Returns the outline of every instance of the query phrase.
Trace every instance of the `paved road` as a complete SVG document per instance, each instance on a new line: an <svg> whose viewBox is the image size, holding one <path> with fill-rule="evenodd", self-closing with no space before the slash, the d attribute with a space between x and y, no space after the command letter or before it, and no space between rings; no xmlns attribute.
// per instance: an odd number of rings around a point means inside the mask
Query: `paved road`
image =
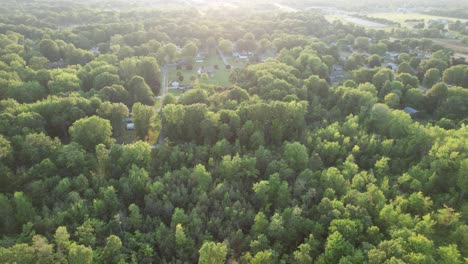
<svg viewBox="0 0 468 264"><path fill-rule="evenodd" d="M162 76L161 87L161 96L162 98L166 95L168 87L167 86L167 78L168 66L166 65L164 65L161 72Z"/></svg>
<svg viewBox="0 0 468 264"><path fill-rule="evenodd" d="M163 100L168 91L167 79L168 67L170 65L165 64L162 68L161 73L162 76L161 81L161 89L160 96L154 97L161 100ZM162 124L161 126L160 133L158 139L158 143L155 145L151 146L152 149L156 149L157 148L164 143L164 137L162 131ZM160 112L162 109L162 103L161 105L157 110L157 112Z"/></svg>

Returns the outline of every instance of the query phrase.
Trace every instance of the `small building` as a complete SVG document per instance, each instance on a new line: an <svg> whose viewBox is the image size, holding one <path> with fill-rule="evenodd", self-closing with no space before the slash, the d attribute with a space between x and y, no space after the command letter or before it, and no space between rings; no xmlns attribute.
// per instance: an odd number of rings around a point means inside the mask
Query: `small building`
<svg viewBox="0 0 468 264"><path fill-rule="evenodd" d="M410 107L405 107L403 110L407 113L411 115L414 114L419 113L417 112L420 112L415 109Z"/></svg>
<svg viewBox="0 0 468 264"><path fill-rule="evenodd" d="M423 113L411 107L404 107L403 111L410 115L411 117L416 119L417 118L421 118L422 114Z"/></svg>
<svg viewBox="0 0 468 264"><path fill-rule="evenodd" d="M203 53L198 53L196 57L195 56L195 61L198 63L203 63L205 59L205 57Z"/></svg>
<svg viewBox="0 0 468 264"><path fill-rule="evenodd" d="M199 68L197 72L198 74L202 74L205 73L209 75L210 77L213 73L213 69L210 67L205 67L203 66Z"/></svg>
<svg viewBox="0 0 468 264"><path fill-rule="evenodd" d="M169 88L179 88L180 87L180 83L176 81L175 81L171 83L171 87Z"/></svg>
<svg viewBox="0 0 468 264"><path fill-rule="evenodd" d="M339 65L333 65L332 68L333 71L343 71L343 66Z"/></svg>
<svg viewBox="0 0 468 264"><path fill-rule="evenodd" d="M393 71L396 71L398 69L398 65L397 65L394 63L389 62L391 63L387 63L387 68L388 68Z"/></svg>
<svg viewBox="0 0 468 264"><path fill-rule="evenodd" d="M395 71L399 68L398 67L395 63L388 63L387 65L387 69L388 68L392 70Z"/></svg>
<svg viewBox="0 0 468 264"><path fill-rule="evenodd" d="M187 64L187 60L183 58L181 59L180 59L176 62L176 66L181 67L186 66Z"/></svg>
<svg viewBox="0 0 468 264"><path fill-rule="evenodd" d="M393 52L388 52L389 56L390 55L392 60L396 60L398 57L399 53L397 52L391 51Z"/></svg>
<svg viewBox="0 0 468 264"><path fill-rule="evenodd" d="M430 19L429 18L428 23L434 23L443 24L447 24L450 22L446 19Z"/></svg>
<svg viewBox="0 0 468 264"><path fill-rule="evenodd" d="M93 49L92 47L90 51L94 54L92 55L98 55L100 53L99 48L100 47L93 47Z"/></svg>
<svg viewBox="0 0 468 264"><path fill-rule="evenodd" d="M135 130L135 124L133 123L129 123L127 124L126 125L126 129L129 130Z"/></svg>

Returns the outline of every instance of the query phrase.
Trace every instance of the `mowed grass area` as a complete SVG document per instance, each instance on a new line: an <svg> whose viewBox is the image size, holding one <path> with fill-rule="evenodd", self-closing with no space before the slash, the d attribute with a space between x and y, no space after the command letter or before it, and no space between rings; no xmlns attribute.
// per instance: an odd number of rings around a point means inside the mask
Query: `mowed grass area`
<svg viewBox="0 0 468 264"><path fill-rule="evenodd" d="M467 19L463 19L446 17L430 15L418 13L387 12L385 13L371 13L365 14L369 17L381 18L385 19L399 23L403 27L413 28L413 26L421 22L408 22L405 20L419 20L423 19L425 23L430 19L445 19L451 21L456 21L467 22ZM366 23L365 19L361 19L357 20L352 15L342 14L336 15L327 15L325 16L328 21L332 22L336 20L340 20L344 23L352 23L357 24L366 28L380 29L385 30L390 30L396 27L388 26L384 27L374 26L376 22L370 21Z"/></svg>
<svg viewBox="0 0 468 264"><path fill-rule="evenodd" d="M119 144L131 144L136 142L137 140L137 138L135 130L125 130L122 135L121 135L118 137L116 137L116 142Z"/></svg>
<svg viewBox="0 0 468 264"><path fill-rule="evenodd" d="M463 43L459 40L451 39L432 39L435 43L441 45L454 51L455 51L455 57L463 57L468 60L468 45Z"/></svg>
<svg viewBox="0 0 468 264"><path fill-rule="evenodd" d="M209 84L221 86L226 87L231 85L229 78L231 70L226 69L225 65L221 59L217 54L213 54L208 56L202 63L197 62L195 63L192 70L188 70L184 67L178 71L175 66L168 69L167 82L168 87L170 87L172 82L175 81L179 82L180 85L185 87L194 85L190 78L193 76L197 78L201 84ZM198 71L203 65L207 69L211 69L212 76L205 80L204 80L198 75ZM180 82L177 72L181 72L184 81ZM219 69L215 69L215 65L217 65Z"/></svg>
<svg viewBox="0 0 468 264"><path fill-rule="evenodd" d="M338 20L345 24L354 24L363 27L367 29L371 29L388 30L392 29L392 27L387 25L372 21L354 17L350 15L341 14L339 15L325 15L325 18L330 22L332 22Z"/></svg>
<svg viewBox="0 0 468 264"><path fill-rule="evenodd" d="M231 57L227 57L229 64L234 68L245 68L247 66L248 62L248 60L242 59Z"/></svg>
<svg viewBox="0 0 468 264"><path fill-rule="evenodd" d="M168 89L168 93L173 95L177 97L178 96L179 96L185 92L181 89Z"/></svg>
<svg viewBox="0 0 468 264"><path fill-rule="evenodd" d="M419 20L423 19L426 23L428 19L445 19L450 21L454 21L458 20L462 22L464 22L468 21L468 20L464 19L453 18L438 16L424 14L418 13L406 13L394 12L391 12L387 13L374 13L368 14L368 16L377 18L381 18L400 23L402 25L400 26L411 27L413 26L417 23L413 22L406 22L406 20L410 20L415 19Z"/></svg>

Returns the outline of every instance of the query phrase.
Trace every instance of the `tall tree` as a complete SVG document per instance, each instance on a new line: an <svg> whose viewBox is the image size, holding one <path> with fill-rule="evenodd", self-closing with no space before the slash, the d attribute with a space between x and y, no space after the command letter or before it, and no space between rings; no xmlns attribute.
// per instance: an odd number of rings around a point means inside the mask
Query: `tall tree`
<svg viewBox="0 0 468 264"><path fill-rule="evenodd" d="M154 96L152 91L143 78L139 76L135 76L130 79L130 80L127 85L127 90L129 91L131 98L134 103L139 102L143 104L149 105L153 105L154 103Z"/></svg>
<svg viewBox="0 0 468 264"><path fill-rule="evenodd" d="M112 134L112 127L109 120L103 119L96 116L91 116L93 117L84 118L76 121L69 129L70 134L73 141L83 146L87 151L92 152L94 151L96 146L102 144L109 146L115 141L111 138Z"/></svg>
<svg viewBox="0 0 468 264"><path fill-rule="evenodd" d="M141 104L142 103L137 103L133 105L132 110L132 118L135 125L136 132L139 139L143 140L147 140L153 124L156 113L154 107Z"/></svg>
<svg viewBox="0 0 468 264"><path fill-rule="evenodd" d="M199 259L199 263L202 264L222 264L226 262L227 248L225 244L206 241L205 241L199 251L200 256Z"/></svg>

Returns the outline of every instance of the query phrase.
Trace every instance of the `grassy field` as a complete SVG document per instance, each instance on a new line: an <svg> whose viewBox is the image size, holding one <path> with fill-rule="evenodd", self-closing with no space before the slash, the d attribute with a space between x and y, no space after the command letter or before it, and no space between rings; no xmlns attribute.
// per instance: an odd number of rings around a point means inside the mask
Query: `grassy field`
<svg viewBox="0 0 468 264"><path fill-rule="evenodd" d="M401 26L410 27L414 26L416 24L413 22L404 22L407 20L411 19L415 19L419 20L424 19L425 22L430 19L446 19L450 21L454 21L459 20L462 22L466 22L468 20L462 19L450 18L438 16L429 15L417 13L401 13L392 12L388 13L377 13L369 14L368 16L372 17L381 18L397 22L401 24Z"/></svg>
<svg viewBox="0 0 468 264"><path fill-rule="evenodd" d="M350 15L341 14L339 15L326 15L325 18L330 22L332 22L338 20L346 24L352 23L363 27L369 29L389 30L393 27L387 25L376 22L363 19L354 17Z"/></svg>
<svg viewBox="0 0 468 264"><path fill-rule="evenodd" d="M182 93L183 95L183 90L179 89L168 89L168 93L173 95L176 96L176 97L181 95Z"/></svg>
<svg viewBox="0 0 468 264"><path fill-rule="evenodd" d="M208 57L201 63L196 63L191 71L185 69L185 67L178 71L175 67L169 69L167 79L169 87L173 81L179 82L181 86L189 86L193 85L190 77L194 76L198 79L200 83L205 84L210 84L222 86L230 86L229 77L231 70L226 69L222 60L215 54ZM198 70L203 66L212 69L212 76L206 80L202 80L198 75ZM180 82L176 72L180 72L184 78L182 82ZM217 64L218 69L213 68Z"/></svg>
<svg viewBox="0 0 468 264"><path fill-rule="evenodd" d="M400 23L402 27L407 27L412 28L417 23L413 22L406 22L406 20L416 19L419 20L423 19L426 23L430 19L446 19L450 21L454 21L459 20L462 22L467 22L468 20L464 19L450 18L439 16L429 15L416 13L387 12L389 13L370 13L365 15L370 17L381 18ZM372 21L368 21L364 19L356 19L351 15L341 14L338 15L325 15L326 19L331 22L336 20L340 20L345 23L353 23L366 28L370 28L388 30L395 27L383 25Z"/></svg>
<svg viewBox="0 0 468 264"><path fill-rule="evenodd" d="M129 144L133 143L137 141L136 133L135 130L125 130L122 135L116 138L117 143L122 144Z"/></svg>
<svg viewBox="0 0 468 264"><path fill-rule="evenodd" d="M162 102L162 100L160 99L156 99L155 102L154 107L157 109L161 106Z"/></svg>
<svg viewBox="0 0 468 264"><path fill-rule="evenodd" d="M455 56L458 57L463 57L468 60L468 45L461 42L462 41L451 39L431 39L435 42L433 43L439 44L454 51L455 51Z"/></svg>
<svg viewBox="0 0 468 264"><path fill-rule="evenodd" d="M230 65L234 68L245 68L247 64L248 61L247 60L243 60L236 58L233 57L229 57L227 58Z"/></svg>

